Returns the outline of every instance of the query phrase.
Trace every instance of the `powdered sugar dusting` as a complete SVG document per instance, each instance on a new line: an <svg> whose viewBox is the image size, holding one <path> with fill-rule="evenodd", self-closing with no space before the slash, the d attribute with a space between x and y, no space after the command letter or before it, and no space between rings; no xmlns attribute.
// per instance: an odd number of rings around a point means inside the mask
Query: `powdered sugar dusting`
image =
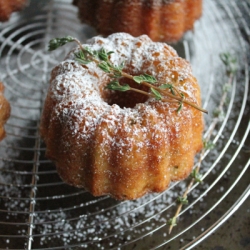
<svg viewBox="0 0 250 250"><path fill-rule="evenodd" d="M151 97L145 104L136 105L133 109L129 108L121 108L116 105L112 107L102 100L101 95L104 85L102 81L107 83L111 80L103 71L98 68L94 62L87 65L86 68L82 67L74 61L74 52L79 49L76 49L67 56L66 60L56 67L53 74L57 75L51 83L50 92L55 100L60 103L57 105L58 114L64 114L60 117L65 121L70 117L74 116L75 122L71 124L72 135L79 133L79 123L85 118L85 125L81 132L78 136L85 137L91 137L90 132L90 128L94 132L96 125L100 123L103 118L103 114L110 113L109 120L110 126L113 127L118 121L117 115L125 116L127 120L132 118L141 119L141 108L154 113L158 115L154 105L150 105L155 102ZM146 71L157 78L166 82L172 82L171 75L173 70L179 72L179 80L183 80L190 77L191 71L189 64L183 68L183 59L181 59L182 69L177 65L168 70L169 62L174 61L178 62L180 60L175 51L169 46L163 43L153 43L147 36L143 36L136 38L124 33L120 33L109 36L109 38L95 37L89 40L87 46L94 50L98 50L103 47L108 51L114 51L109 60L116 65L118 65L125 61L125 71L130 71L131 74L140 74ZM188 88L188 96L193 96L189 89L193 86L189 84ZM181 86L181 91L185 93L187 89ZM158 65L158 70L155 66L153 62ZM145 130L144 126L141 130ZM135 131L139 130L136 127ZM132 127L125 127L128 129Z"/></svg>
<svg viewBox="0 0 250 250"><path fill-rule="evenodd" d="M89 164L98 165L101 160L102 172L111 178L120 178L116 171L111 174L110 169L103 169L103 166L111 165L119 167L120 162L124 164L133 165L133 161L137 162L137 168L141 169L143 164L152 160L151 165L171 160L171 155L177 152L190 149L192 143L182 143L186 133L192 136L192 120L194 115L192 108L184 106L180 116L176 111L179 103L157 101L153 98L149 98L144 102L136 103L134 107L121 107L115 103L111 105L108 99L108 91L104 88L112 79L93 62L81 67L74 59L74 53L80 49L76 48L67 55L66 59L53 70L50 88L48 94L48 99L44 106L49 106L53 103L53 114L49 119L53 135L63 128L62 139L63 143L58 146L60 152L79 155L79 146L82 154L89 158L90 150L94 157ZM190 64L178 56L174 49L166 44L152 42L150 38L145 35L135 38L125 33L116 33L107 38L95 37L89 40L87 44L83 44L93 50L99 50L104 47L106 51L113 51L109 59L115 66L125 62L124 71L134 75L139 75L145 73L152 75L162 83L173 83L184 95L186 100L199 103L199 93L197 83L191 72ZM154 157L149 159L147 151L154 152ZM169 145L178 145L179 151L172 149ZM60 128L52 126L60 123ZM81 175L77 174L77 178L81 179ZM183 126L189 128L184 131ZM125 186L130 186L129 181ZM52 112L50 106L48 112ZM56 137L49 140L57 140ZM143 179L148 178L144 175ZM53 147L57 147L55 143Z"/></svg>

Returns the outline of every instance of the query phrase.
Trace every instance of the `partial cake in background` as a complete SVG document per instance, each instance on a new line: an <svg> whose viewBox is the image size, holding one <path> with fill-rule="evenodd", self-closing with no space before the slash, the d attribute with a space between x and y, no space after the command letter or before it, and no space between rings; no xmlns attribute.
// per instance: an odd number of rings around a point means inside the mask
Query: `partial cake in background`
<svg viewBox="0 0 250 250"><path fill-rule="evenodd" d="M73 4L77 6L79 10L78 14L81 21L92 26L101 34L105 36L117 32L127 32L134 36L138 36L146 33L153 41L175 42L181 39L185 32L193 29L194 23L202 14L202 0L73 0Z"/></svg>
<svg viewBox="0 0 250 250"><path fill-rule="evenodd" d="M19 11L25 7L28 3L28 0L0 0L0 22L8 21L10 17L13 12Z"/></svg>
<svg viewBox="0 0 250 250"><path fill-rule="evenodd" d="M5 136L4 124L5 124L10 115L10 105L6 99L5 98L3 94L4 90L4 87L2 83L0 81L0 140L2 140Z"/></svg>

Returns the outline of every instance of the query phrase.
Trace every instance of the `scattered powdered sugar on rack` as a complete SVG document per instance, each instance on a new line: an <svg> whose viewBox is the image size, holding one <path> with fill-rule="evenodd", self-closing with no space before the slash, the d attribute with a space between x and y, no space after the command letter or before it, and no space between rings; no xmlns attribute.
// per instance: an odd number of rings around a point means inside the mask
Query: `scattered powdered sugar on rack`
<svg viewBox="0 0 250 250"><path fill-rule="evenodd" d="M175 198L175 194L170 191L170 192L160 195L150 194L135 201L126 201L116 205L106 211L97 204L94 211L87 214L83 214L78 217L75 217L66 211L61 211L57 213L48 212L40 215L36 222L40 232L42 232L39 238L41 246L46 245L50 242L60 241L61 244L70 245L78 244L83 248L89 249L92 245L94 250L98 243L100 245L100 249L104 249L110 245L114 244L114 239L120 239L120 242L126 242L152 230L157 225L162 225L166 224L168 218L164 214L161 214L166 208Z"/></svg>

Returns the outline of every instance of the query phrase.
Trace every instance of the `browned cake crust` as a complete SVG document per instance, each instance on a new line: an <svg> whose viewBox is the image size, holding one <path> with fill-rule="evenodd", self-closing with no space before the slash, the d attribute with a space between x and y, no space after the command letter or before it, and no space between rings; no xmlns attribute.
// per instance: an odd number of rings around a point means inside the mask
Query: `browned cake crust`
<svg viewBox="0 0 250 250"><path fill-rule="evenodd" d="M3 84L0 81L0 140L2 140L5 136L4 124L5 124L10 115L10 105L6 99L5 98L3 94L4 88Z"/></svg>
<svg viewBox="0 0 250 250"><path fill-rule="evenodd" d="M77 6L79 10L79 17L81 21L94 27L101 35L108 35L117 32L127 32L134 36L138 36L146 33L153 41L158 41L175 42L179 40L187 30L193 29L194 23L202 14L202 0L124 0L74 0L73 4Z"/></svg>
<svg viewBox="0 0 250 250"><path fill-rule="evenodd" d="M13 12L21 10L27 3L27 0L0 0L0 22L7 21L10 17L10 16Z"/></svg>
<svg viewBox="0 0 250 250"><path fill-rule="evenodd" d="M74 60L74 52L78 51L78 48L67 56L67 58L52 71L50 85L44 107L41 123L41 134L47 146L46 155L55 162L60 175L65 182L78 187L84 187L96 196L109 194L117 199L136 199L149 192L162 192L167 188L170 182L180 180L188 176L192 169L195 155L202 147L203 118L201 112L187 105L183 106L181 112L177 113L178 103L170 101L166 102L158 101L151 97L145 99L141 94L113 92L104 88L111 78L92 62L83 67ZM179 57L171 47L163 43L155 43L145 35L136 38L124 33L116 33L107 38L95 37L88 41L87 46L91 49L97 50L103 47L108 51L115 51L110 56L111 63L118 65L125 60L126 64L124 71L133 75L139 75L145 73L152 75L160 81L168 83L172 82L184 95L185 99L197 105L201 103L199 86L196 79L192 74L190 64L185 60Z"/></svg>

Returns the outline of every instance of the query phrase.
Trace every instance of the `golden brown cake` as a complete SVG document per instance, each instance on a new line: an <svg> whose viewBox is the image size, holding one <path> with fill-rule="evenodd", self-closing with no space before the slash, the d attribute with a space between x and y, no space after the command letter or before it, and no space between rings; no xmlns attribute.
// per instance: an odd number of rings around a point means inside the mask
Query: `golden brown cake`
<svg viewBox="0 0 250 250"><path fill-rule="evenodd" d="M41 134L47 146L46 155L55 162L60 175L65 182L78 187L84 187L96 196L109 195L117 199L136 199L149 192L162 192L167 188L170 182L180 180L188 176L192 170L195 154L202 148L202 136L203 124L202 113L196 109L184 104L181 111L177 112L178 103L171 101L163 102L147 96L129 91L125 92L110 91L105 87L112 79L93 62L83 66L77 63L74 57L79 48L77 48L67 56L65 60L53 69L41 121ZM185 60L179 57L173 48L164 43L154 42L146 35L135 38L125 33L115 33L106 38L96 37L89 40L85 46L93 50L104 49L115 52L110 55L110 60L113 64L118 65L125 61L124 71L133 75L148 74L154 76L158 81L171 83L182 92L187 101L200 105L200 90L196 79L192 74L190 64ZM123 79L123 84L127 83L131 85L131 80Z"/></svg>
<svg viewBox="0 0 250 250"><path fill-rule="evenodd" d="M8 102L5 98L3 94L4 88L3 84L0 81L0 140L2 140L5 136L4 124L5 124L10 115L10 106Z"/></svg>
<svg viewBox="0 0 250 250"><path fill-rule="evenodd" d="M138 36L146 33L153 41L175 42L179 40L187 30L193 29L194 23L202 14L202 0L74 0L73 3L79 8L79 17L81 21L94 27L101 34L106 36L115 32L127 32L134 36Z"/></svg>
<svg viewBox="0 0 250 250"><path fill-rule="evenodd" d="M0 0L0 22L7 21L10 17L10 16L13 12L21 10L27 3L27 0Z"/></svg>

